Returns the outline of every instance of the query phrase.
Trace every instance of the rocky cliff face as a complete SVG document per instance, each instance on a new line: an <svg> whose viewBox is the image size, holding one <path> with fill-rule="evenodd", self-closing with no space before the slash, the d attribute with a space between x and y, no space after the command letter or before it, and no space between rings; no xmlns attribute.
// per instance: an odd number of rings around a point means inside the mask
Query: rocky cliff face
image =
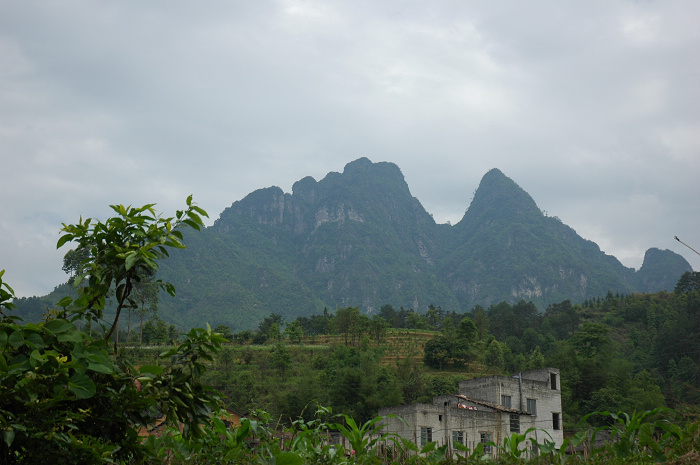
<svg viewBox="0 0 700 465"><path fill-rule="evenodd" d="M348 164L342 173L330 173L319 182L308 176L295 183L291 195L276 187L257 190L223 211L214 225L196 237L188 248L164 263L163 276L189 298L173 305L172 311L186 316L194 304L201 312L217 314L214 323L224 322L235 328L249 327L273 311L291 318L338 307L357 306L370 313L385 304L421 310L431 304L455 311L468 311L476 304L485 305L505 301L531 300L543 309L548 303L566 300L579 301L611 292L655 291L672 288L680 275L691 268L683 258L668 251L648 251L643 268L636 273L555 218L544 216L532 198L497 168L485 174L463 219L455 226L437 225L410 191L399 168L391 163L375 163L364 157Z"/></svg>

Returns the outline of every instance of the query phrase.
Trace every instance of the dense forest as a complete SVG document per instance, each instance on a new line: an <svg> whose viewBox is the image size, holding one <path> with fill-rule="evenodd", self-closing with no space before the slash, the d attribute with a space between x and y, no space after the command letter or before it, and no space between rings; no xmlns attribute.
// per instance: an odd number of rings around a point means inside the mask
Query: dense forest
<svg viewBox="0 0 700 465"><path fill-rule="evenodd" d="M386 305L373 318L361 313L358 308L350 307L285 322L279 314L268 315L257 330L232 333L224 324L216 328L230 340L204 378L226 395L228 406L244 414L260 407L287 423L298 417L311 417L317 405L324 405L363 421L373 417L380 407L417 402L429 402L432 396L456 392L458 380L486 374L510 374L527 369L549 366L560 368L565 427L574 429L584 415L593 411L641 411L665 405L697 416L700 396L700 272L684 274L673 292L607 296L572 305L568 300L548 306L543 314L530 302L521 301L513 305L504 302L484 308L477 306L469 313L458 313L431 306L426 314ZM148 334L148 341L167 338L166 332Z"/></svg>
<svg viewBox="0 0 700 465"><path fill-rule="evenodd" d="M261 407L287 420L312 413L315 403L331 406L358 418L369 419L381 407L429 400L433 396L457 391L458 380L486 374L512 374L524 369L551 366L561 369L565 421L572 427L584 414L597 410L640 410L662 405L697 413L700 391L700 272L683 274L673 292L605 296L575 304L567 300L550 305L541 313L532 302L500 303L484 308L478 305L465 314L430 305L426 313L387 304L371 317L352 306L285 321L281 314L269 314L256 329L233 332L223 323L215 328L230 340L204 377L224 393L233 409L244 412ZM124 343L163 344L179 339L178 328L152 312L140 323L136 314L119 335ZM46 305L38 298L16 299L19 308L34 308L39 314Z"/></svg>
<svg viewBox="0 0 700 465"><path fill-rule="evenodd" d="M700 272L684 273L673 292L605 296L575 304L567 300L550 305L541 313L532 302L500 303L484 308L477 305L469 312L461 313L430 305L425 313L386 304L371 318L353 306L285 321L279 313L266 316L256 329L234 333L223 323L216 328L230 340L204 378L222 391L234 409L245 413L259 407L287 420L312 413L316 404L327 405L362 420L372 417L380 407L430 400L434 396L457 391L458 380L486 374L511 374L526 369L551 366L561 369L565 424L572 427L588 412L599 410L642 410L664 405L697 414L700 395ZM151 309L140 322L138 312L129 312L119 337L124 342L149 344L168 343L178 339L180 331ZM42 298L16 299L17 307L40 315L48 306Z"/></svg>

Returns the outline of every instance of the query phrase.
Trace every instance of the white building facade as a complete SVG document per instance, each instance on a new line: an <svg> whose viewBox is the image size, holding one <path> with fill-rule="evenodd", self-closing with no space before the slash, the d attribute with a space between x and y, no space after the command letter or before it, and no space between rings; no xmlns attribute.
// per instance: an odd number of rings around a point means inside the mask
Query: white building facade
<svg viewBox="0 0 700 465"><path fill-rule="evenodd" d="M453 445L458 442L472 450L480 443L493 442L502 446L504 438L514 433L524 433L531 428L537 428L527 434L527 438L533 438L541 444L552 440L559 448L563 441L560 372L555 368L544 368L522 372L511 377L501 376L491 376L459 382L459 394L434 397L432 404L414 404L380 409L379 414L386 425L382 432L394 433L412 441L420 448L428 442L437 442L439 447L447 443L450 453L460 453ZM486 452L493 455L498 451L486 446ZM521 447L533 448L529 439ZM388 418L389 414L400 418Z"/></svg>

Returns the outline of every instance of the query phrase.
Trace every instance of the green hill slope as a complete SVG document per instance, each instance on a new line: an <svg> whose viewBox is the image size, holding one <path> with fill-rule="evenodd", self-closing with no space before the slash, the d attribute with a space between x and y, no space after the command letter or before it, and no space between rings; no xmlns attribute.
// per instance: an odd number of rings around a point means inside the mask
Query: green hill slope
<svg viewBox="0 0 700 465"><path fill-rule="evenodd" d="M448 311L468 312L476 303L485 306L503 301L513 304L521 300L532 301L542 311L548 304L568 299L575 303L612 293L651 292L671 290L682 273L692 268L681 256L667 250L650 249L639 272L630 269L554 217L545 216L534 201L522 188L496 168L485 174L463 219L457 225L438 225L413 195L397 165L360 158L346 165L343 173L330 173L319 182L309 176L294 183L291 195L274 186L256 190L223 211L213 225L198 233L186 232L187 249L175 251L161 266L158 277L175 285L177 297L160 296L160 317L183 328L224 323L236 331L252 328L273 312L288 320L342 307L356 306L369 315L387 304L423 312L432 304ZM29 299L20 306L35 320L47 303Z"/></svg>
<svg viewBox="0 0 700 465"><path fill-rule="evenodd" d="M596 244L582 238L556 218L545 216L530 196L497 168L485 174L463 219L454 226L436 224L409 189L398 166L388 162L375 163L364 157L348 164L342 173L330 173L319 182L308 176L294 184L292 195L274 187L257 190L223 211L214 225L201 233L187 236L188 248L175 254L162 265L161 277L174 283L178 291L177 299L162 299L163 315L183 326L225 323L235 330L251 328L273 311L289 320L328 309L355 306L370 314L386 304L423 311L430 303L449 310L468 311L475 305L531 300L542 310L547 304L568 299L577 302L611 292L624 293L670 289L690 265L681 257L669 251L650 252L640 272L625 267L615 258L602 252Z"/></svg>

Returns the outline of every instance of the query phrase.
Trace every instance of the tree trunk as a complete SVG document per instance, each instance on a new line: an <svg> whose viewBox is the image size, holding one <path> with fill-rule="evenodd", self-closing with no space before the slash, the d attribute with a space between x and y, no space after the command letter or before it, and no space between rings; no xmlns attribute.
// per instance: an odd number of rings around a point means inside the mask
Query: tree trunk
<svg viewBox="0 0 700 465"><path fill-rule="evenodd" d="M140 320L139 339L139 345L142 345L143 331L143 323L144 315L142 312L140 315Z"/></svg>
<svg viewBox="0 0 700 465"><path fill-rule="evenodd" d="M131 314L132 312L131 307L128 312L127 321L127 331L126 340L128 343L130 336L130 331L131 329L130 324Z"/></svg>

